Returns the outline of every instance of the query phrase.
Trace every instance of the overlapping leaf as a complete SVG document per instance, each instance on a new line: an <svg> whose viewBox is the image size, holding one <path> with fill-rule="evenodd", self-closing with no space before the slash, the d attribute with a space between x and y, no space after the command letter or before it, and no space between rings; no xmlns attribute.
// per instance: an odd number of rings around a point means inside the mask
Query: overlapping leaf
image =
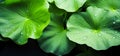
<svg viewBox="0 0 120 56"><path fill-rule="evenodd" d="M120 0L89 0L91 6L92 5L102 8L103 8L109 11L109 17L115 17L120 19L120 3L119 5L120 1Z"/></svg>
<svg viewBox="0 0 120 56"><path fill-rule="evenodd" d="M17 3L23 0L5 0L4 3L8 5L11 4Z"/></svg>
<svg viewBox="0 0 120 56"><path fill-rule="evenodd" d="M75 42L79 44L85 44L97 50L105 50L112 46L120 45L120 32L116 30L119 29L119 24L120 22L114 22L118 19L114 20L116 19L112 18L107 17L108 11L105 10L100 8L94 7L90 6L92 7L88 7L87 12L77 13L72 15L68 21L67 26L68 30L67 35L70 40ZM118 26L115 26L116 25Z"/></svg>
<svg viewBox="0 0 120 56"><path fill-rule="evenodd" d="M48 2L53 3L55 1L53 0L47 0Z"/></svg>
<svg viewBox="0 0 120 56"><path fill-rule="evenodd" d="M62 15L66 12L64 10L60 9L59 8L54 5L56 4L51 3L49 8L49 12L52 13L53 13L57 15Z"/></svg>
<svg viewBox="0 0 120 56"><path fill-rule="evenodd" d="M40 46L42 49L43 50L48 53L53 53L57 55L63 55L69 53L74 47L75 45L76 44L68 40L67 36L66 35L66 29L64 29L64 22L63 17L54 15L52 15L51 18L51 22L47 28L45 30L42 37L40 38L39 42Z"/></svg>
<svg viewBox="0 0 120 56"><path fill-rule="evenodd" d="M78 10L79 8L83 6L86 1L86 0L48 0L49 2L53 2L54 1L56 5L58 8L66 10L68 12L74 12Z"/></svg>
<svg viewBox="0 0 120 56"><path fill-rule="evenodd" d="M0 6L0 34L2 34L2 36L12 39L14 41L19 44L24 44L26 43L28 38L37 39L41 36L43 29L48 25L49 21L49 17L48 6L49 6L47 2L45 1L47 0L24 0L16 4L4 6ZM13 1L15 0L11 0L11 2Z"/></svg>

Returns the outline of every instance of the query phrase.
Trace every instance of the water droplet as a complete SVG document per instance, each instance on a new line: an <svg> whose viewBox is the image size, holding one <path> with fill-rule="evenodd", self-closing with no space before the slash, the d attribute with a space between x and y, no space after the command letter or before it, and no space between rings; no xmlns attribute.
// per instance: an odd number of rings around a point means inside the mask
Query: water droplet
<svg viewBox="0 0 120 56"><path fill-rule="evenodd" d="M22 32L21 35L23 34Z"/></svg>
<svg viewBox="0 0 120 56"><path fill-rule="evenodd" d="M88 39L86 38L88 37L83 37L84 40Z"/></svg>
<svg viewBox="0 0 120 56"><path fill-rule="evenodd" d="M94 15L97 16L97 14Z"/></svg>
<svg viewBox="0 0 120 56"><path fill-rule="evenodd" d="M117 38L115 37L114 37L112 38Z"/></svg>
<svg viewBox="0 0 120 56"><path fill-rule="evenodd" d="M118 32L117 31L113 32L117 34Z"/></svg>
<svg viewBox="0 0 120 56"><path fill-rule="evenodd" d="M113 22L113 24L116 24L116 22Z"/></svg>
<svg viewBox="0 0 120 56"><path fill-rule="evenodd" d="M98 36L102 36L101 32L100 34L99 32Z"/></svg>

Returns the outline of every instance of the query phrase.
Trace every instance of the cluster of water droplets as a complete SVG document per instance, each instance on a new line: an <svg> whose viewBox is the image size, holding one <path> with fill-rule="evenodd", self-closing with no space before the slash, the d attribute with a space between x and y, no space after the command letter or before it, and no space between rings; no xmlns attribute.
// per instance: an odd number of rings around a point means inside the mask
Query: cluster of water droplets
<svg viewBox="0 0 120 56"><path fill-rule="evenodd" d="M114 34L118 34L119 33L118 31L115 31ZM119 35L118 35L115 37L112 38L116 38L120 37Z"/></svg>

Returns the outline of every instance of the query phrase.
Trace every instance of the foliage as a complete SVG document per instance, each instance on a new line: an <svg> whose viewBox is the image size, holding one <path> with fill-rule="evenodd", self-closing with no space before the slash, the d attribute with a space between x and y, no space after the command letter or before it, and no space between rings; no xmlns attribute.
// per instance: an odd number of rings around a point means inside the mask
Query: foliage
<svg viewBox="0 0 120 56"><path fill-rule="evenodd" d="M77 44L82 45L84 44L96 50L106 50L111 47L120 45L120 29L119 31L120 25L120 0L77 0L0 0L0 33L3 37L0 36L0 41L3 41L5 37L6 38L13 40L16 44L21 45L26 44L29 38L37 40L41 49L48 53L53 53L56 55L64 55L69 53L76 45ZM83 53L78 55L84 56L90 53L88 52Z"/></svg>

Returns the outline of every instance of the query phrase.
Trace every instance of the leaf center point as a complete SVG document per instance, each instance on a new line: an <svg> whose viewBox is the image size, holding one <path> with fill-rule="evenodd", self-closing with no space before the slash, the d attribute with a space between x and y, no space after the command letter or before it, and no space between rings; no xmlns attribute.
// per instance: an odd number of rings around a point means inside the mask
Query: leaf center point
<svg viewBox="0 0 120 56"><path fill-rule="evenodd" d="M99 29L95 30L97 29L93 29L93 32L96 33L100 32L100 30Z"/></svg>

